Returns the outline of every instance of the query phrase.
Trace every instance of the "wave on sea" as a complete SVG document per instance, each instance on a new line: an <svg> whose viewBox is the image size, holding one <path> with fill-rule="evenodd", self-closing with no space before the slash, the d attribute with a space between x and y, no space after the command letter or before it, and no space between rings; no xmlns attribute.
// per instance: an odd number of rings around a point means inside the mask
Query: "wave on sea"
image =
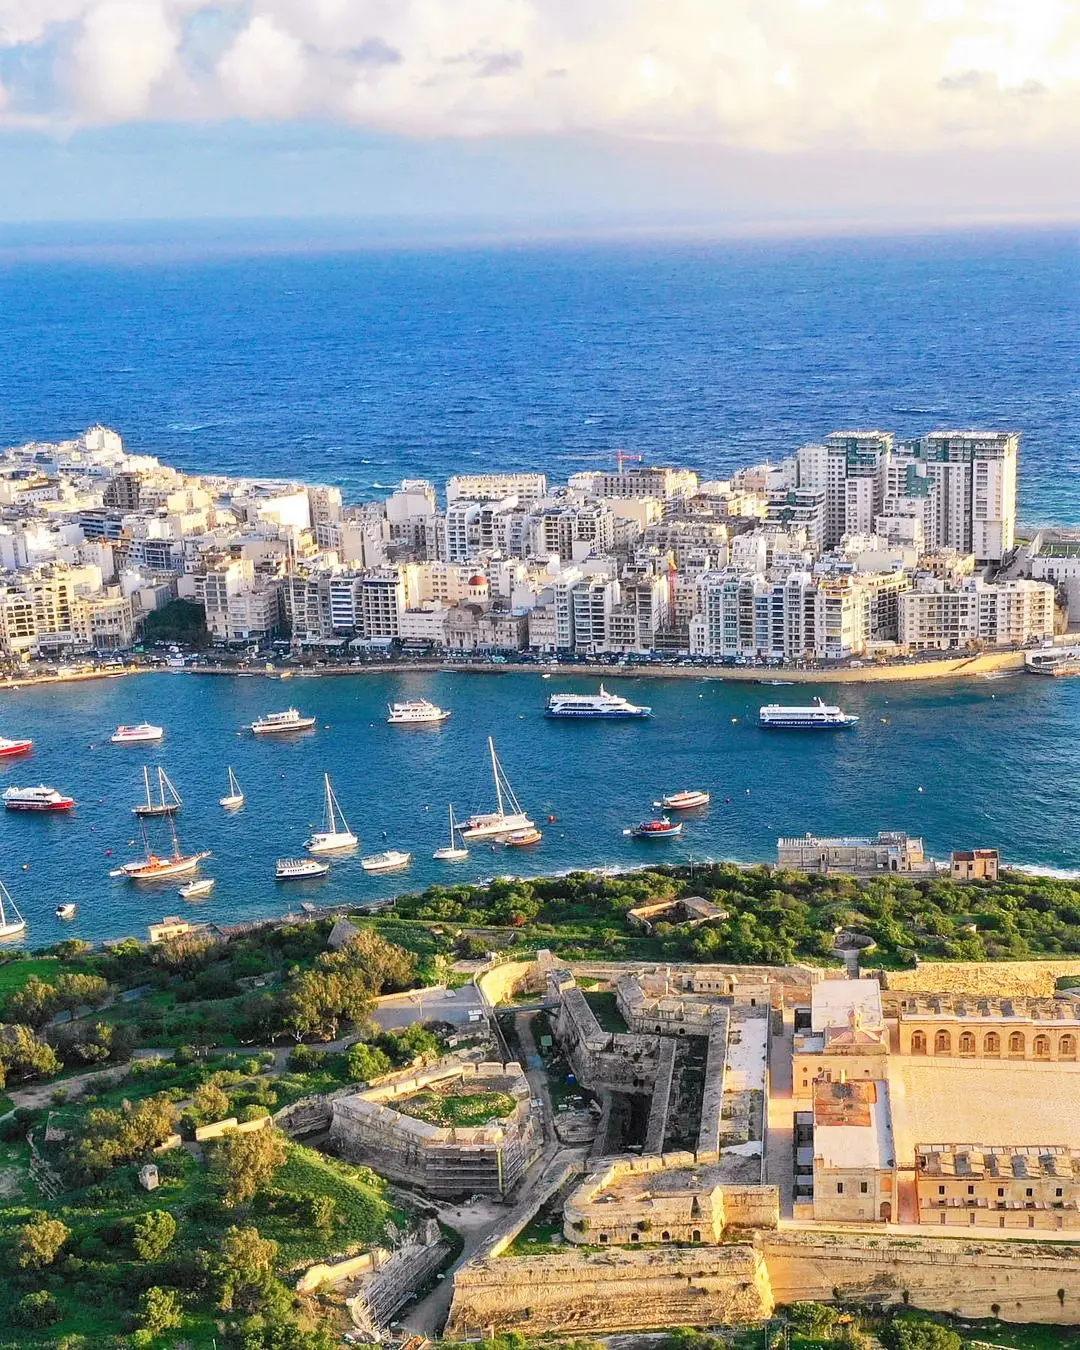
<svg viewBox="0 0 1080 1350"><path fill-rule="evenodd" d="M1066 881L1080 880L1080 869L1072 868L1058 868L1046 866L1019 864L1011 864L1010 870L1033 876L1037 876Z"/></svg>

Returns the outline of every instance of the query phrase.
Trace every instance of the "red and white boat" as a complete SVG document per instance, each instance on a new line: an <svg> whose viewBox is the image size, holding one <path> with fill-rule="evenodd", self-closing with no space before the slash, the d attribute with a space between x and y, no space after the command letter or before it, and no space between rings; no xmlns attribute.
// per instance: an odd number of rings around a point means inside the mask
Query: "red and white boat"
<svg viewBox="0 0 1080 1350"><path fill-rule="evenodd" d="M0 757L8 757L21 755L27 753L31 750L33 743L32 739L11 739L0 736Z"/></svg>
<svg viewBox="0 0 1080 1350"><path fill-rule="evenodd" d="M682 832L683 826L681 822L673 822L665 816L661 818L645 821L630 829L623 832L634 838L651 840L678 837Z"/></svg>
<svg viewBox="0 0 1080 1350"><path fill-rule="evenodd" d="M61 793L56 789L43 784L35 787L22 788L13 786L5 790L2 795L5 808L12 811L68 811L76 805L74 799Z"/></svg>

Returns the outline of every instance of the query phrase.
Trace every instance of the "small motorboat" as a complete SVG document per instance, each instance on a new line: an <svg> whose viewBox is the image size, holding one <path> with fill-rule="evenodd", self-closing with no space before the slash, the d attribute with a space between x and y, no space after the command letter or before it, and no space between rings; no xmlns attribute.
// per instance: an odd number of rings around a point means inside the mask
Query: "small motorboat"
<svg viewBox="0 0 1080 1350"><path fill-rule="evenodd" d="M55 914L58 919L65 920L69 920L74 918L76 913L76 904L68 902L57 905L55 909Z"/></svg>
<svg viewBox="0 0 1080 1350"><path fill-rule="evenodd" d="M275 868L275 881L307 880L325 877L330 872L330 865L313 858L285 858L277 860Z"/></svg>
<svg viewBox="0 0 1080 1350"><path fill-rule="evenodd" d="M25 738L15 739L0 737L0 757L9 757L21 755L27 753L32 749L33 741Z"/></svg>
<svg viewBox="0 0 1080 1350"><path fill-rule="evenodd" d="M540 842L542 838L542 833L537 827L534 826L516 831L506 836L503 842L507 847L526 847Z"/></svg>
<svg viewBox="0 0 1080 1350"><path fill-rule="evenodd" d="M361 866L366 872L379 873L400 870L409 866L412 860L411 853L391 849L361 859Z"/></svg>
<svg viewBox="0 0 1080 1350"><path fill-rule="evenodd" d="M315 726L317 720L315 716L301 714L294 706L282 712L270 713L250 724L250 729L254 735L279 735L311 729Z"/></svg>
<svg viewBox="0 0 1080 1350"><path fill-rule="evenodd" d="M682 790L671 794L664 794L661 799L653 803L654 807L663 810L686 810L708 805L711 799L709 792L701 790Z"/></svg>
<svg viewBox="0 0 1080 1350"><path fill-rule="evenodd" d="M682 822L673 822L667 817L642 822L623 833L633 838L651 840L672 838L681 835L683 828Z"/></svg>
<svg viewBox="0 0 1080 1350"><path fill-rule="evenodd" d="M200 878L181 886L178 890L179 895L186 900L191 900L207 897L213 890L216 883L213 878Z"/></svg>

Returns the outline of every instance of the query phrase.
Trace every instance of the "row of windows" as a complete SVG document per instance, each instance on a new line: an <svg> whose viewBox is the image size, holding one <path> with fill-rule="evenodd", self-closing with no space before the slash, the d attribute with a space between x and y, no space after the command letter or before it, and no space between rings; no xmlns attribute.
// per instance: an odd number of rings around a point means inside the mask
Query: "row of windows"
<svg viewBox="0 0 1080 1350"><path fill-rule="evenodd" d="M1076 1060L1077 1055L1077 1037L1070 1032L1060 1036L1058 1043L1058 1059ZM1044 1033L1037 1033L1032 1043L1032 1053L1035 1058L1050 1059L1052 1046L1051 1037ZM1002 1042L1000 1033L992 1031L984 1034L982 1050L983 1056L997 1056L1001 1054ZM940 1030L935 1033L933 1054L938 1055L952 1055L952 1034L946 1030ZM1008 1055L1022 1057L1026 1055L1026 1038L1024 1032L1014 1031L1008 1035ZM972 1031L964 1031L959 1035L958 1050L959 1055L975 1055L977 1051L976 1036ZM920 1029L912 1033L910 1048L913 1055L928 1054L928 1035Z"/></svg>
<svg viewBox="0 0 1080 1350"><path fill-rule="evenodd" d="M968 1196L974 1196L977 1190L973 1184L969 1184L966 1189ZM1026 1198L1031 1199L1034 1195L1034 1189L1029 1187L1024 1190ZM946 1185L938 1185L938 1196L946 1196ZM1005 1187L997 1187L997 1196L999 1199L1005 1196ZM1059 1187L1055 1189L1055 1195L1058 1199L1063 1197L1063 1188Z"/></svg>

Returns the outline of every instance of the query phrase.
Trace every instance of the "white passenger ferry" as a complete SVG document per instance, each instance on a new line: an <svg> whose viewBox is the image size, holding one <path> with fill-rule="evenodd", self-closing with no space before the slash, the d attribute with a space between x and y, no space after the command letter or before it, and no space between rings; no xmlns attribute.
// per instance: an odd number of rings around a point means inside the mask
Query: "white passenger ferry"
<svg viewBox="0 0 1080 1350"><path fill-rule="evenodd" d="M427 725L440 723L451 717L451 712L425 699L418 699L388 705L389 715L387 720L390 725Z"/></svg>
<svg viewBox="0 0 1080 1350"><path fill-rule="evenodd" d="M610 693L601 685L597 695L566 693L552 694L547 703L546 716L554 718L646 718L652 715L651 706L635 705L622 696Z"/></svg>
<svg viewBox="0 0 1080 1350"><path fill-rule="evenodd" d="M136 725L119 725L110 738L112 744L138 744L155 743L161 740L164 734L162 727L144 722Z"/></svg>
<svg viewBox="0 0 1080 1350"><path fill-rule="evenodd" d="M294 706L282 712L270 713L252 723L249 729L256 735L269 735L290 733L310 729L315 725L316 717L303 715Z"/></svg>
<svg viewBox="0 0 1080 1350"><path fill-rule="evenodd" d="M859 720L858 716L847 713L835 705L827 705L819 698L811 706L787 706L776 704L762 706L759 710L759 726L769 729L826 730L855 727Z"/></svg>

